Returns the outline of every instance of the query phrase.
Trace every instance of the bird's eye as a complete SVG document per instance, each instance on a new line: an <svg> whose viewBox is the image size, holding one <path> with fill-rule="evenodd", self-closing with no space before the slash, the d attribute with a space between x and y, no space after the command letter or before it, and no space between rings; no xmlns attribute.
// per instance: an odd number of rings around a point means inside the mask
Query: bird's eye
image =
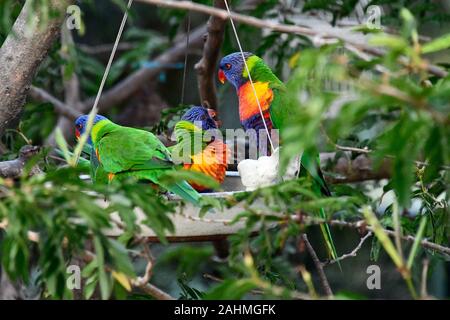
<svg viewBox="0 0 450 320"><path fill-rule="evenodd" d="M228 70L230 70L232 66L230 63L226 63L225 65L225 69Z"/></svg>
<svg viewBox="0 0 450 320"><path fill-rule="evenodd" d="M81 130L82 126L81 124L77 124L76 126L79 130L80 128Z"/></svg>

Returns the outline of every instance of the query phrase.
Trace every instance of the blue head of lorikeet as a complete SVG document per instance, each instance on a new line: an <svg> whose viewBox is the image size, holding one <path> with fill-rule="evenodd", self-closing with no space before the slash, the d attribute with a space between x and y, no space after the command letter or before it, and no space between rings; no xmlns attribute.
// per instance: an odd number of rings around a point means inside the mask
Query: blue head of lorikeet
<svg viewBox="0 0 450 320"><path fill-rule="evenodd" d="M246 68L243 60L241 52L236 52L223 57L219 64L219 68L218 77L220 82L223 83L227 80L233 84L236 89L239 89L241 85L248 81L248 76L246 77L244 76ZM244 52L244 56L246 60L255 54L248 52Z"/></svg>
<svg viewBox="0 0 450 320"><path fill-rule="evenodd" d="M82 115L77 118L75 122L75 135L78 139L82 134L84 134L87 124L89 116L90 115ZM96 115L93 123L94 125L98 122L102 120L107 120L107 118L101 115ZM90 136L89 135L87 142L90 145L92 145L92 140Z"/></svg>
<svg viewBox="0 0 450 320"><path fill-rule="evenodd" d="M197 124L201 122L201 129L204 130L217 129L217 123L214 118L215 116L215 110L209 109L199 106L193 106L185 112L185 113L180 120L188 121L192 123Z"/></svg>

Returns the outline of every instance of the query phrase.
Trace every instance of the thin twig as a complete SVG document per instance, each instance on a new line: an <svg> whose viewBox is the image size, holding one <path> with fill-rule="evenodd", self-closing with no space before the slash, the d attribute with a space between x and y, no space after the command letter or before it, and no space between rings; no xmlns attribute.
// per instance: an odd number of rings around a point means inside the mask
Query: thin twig
<svg viewBox="0 0 450 320"><path fill-rule="evenodd" d="M363 227L370 231L373 231L371 227L367 225L365 220L362 220L354 222L349 222L338 220L332 220L327 222L331 225L338 226L348 227L358 229ZM425 239L420 242L422 247L432 250L434 250L440 253L450 256L450 248L429 241ZM415 237L410 235L403 235L400 239L410 242L415 242ZM395 237L395 232L387 229L383 229L385 233L392 237ZM322 223L324 222L319 220L317 223Z"/></svg>
<svg viewBox="0 0 450 320"><path fill-rule="evenodd" d="M85 44L80 44L78 45L79 49L88 54L94 55L101 54L110 53L112 49L114 44L102 44L94 46L84 45ZM119 51L126 51L134 49L138 46L137 44L128 42L122 42L124 43L119 43L117 49Z"/></svg>
<svg viewBox="0 0 450 320"><path fill-rule="evenodd" d="M340 40L353 46L360 50L375 56L385 56L385 51L368 45L365 43L359 42L349 37L342 34L342 29L336 28L331 28L326 30L316 30L311 28L293 25L282 24L245 15L232 12L230 15L227 11L209 6L187 1L159 0L136 0L142 2L152 4L163 7L167 7L195 11L216 16L225 20L231 17L235 21L254 26L255 27L263 29L269 29L280 32L298 34L314 37L315 36L320 36L323 38L334 38ZM441 78L446 77L448 73L440 67L429 64L423 67L430 73ZM403 64L407 65L408 61L404 58L399 60Z"/></svg>
<svg viewBox="0 0 450 320"><path fill-rule="evenodd" d="M343 146L336 144L335 145L336 149L343 151L348 151L358 153L367 154L372 152L373 151L367 148L369 147L361 148L351 147Z"/></svg>
<svg viewBox="0 0 450 320"><path fill-rule="evenodd" d="M372 232L370 230L365 236L361 238L359 243L358 244L351 252L347 254L343 254L343 255L333 260L330 260L323 262L322 263L323 266L330 265L338 262L350 257L356 257L356 256L358 252L362 247L362 246L367 239L371 236L372 236Z"/></svg>
<svg viewBox="0 0 450 320"><path fill-rule="evenodd" d="M144 278L151 278L151 273L152 265L150 266L147 265L145 274L143 278L132 278L128 278L129 283L134 287L140 288L143 291L158 300L175 300L175 298L163 291L157 287L147 282L144 283L145 279ZM88 263L92 261L96 258L96 255L92 252L88 250L83 251L83 260ZM40 242L40 236L37 232L29 231L27 235L29 241L36 243ZM8 220L4 220L0 222L0 229L6 229L8 225ZM63 245L65 248L68 244L68 240L64 238ZM106 271L112 272L110 267L106 266Z"/></svg>
<svg viewBox="0 0 450 320"><path fill-rule="evenodd" d="M142 255L143 256L144 256L147 261L147 265L146 266L144 275L133 280L132 281L132 285L137 287L141 287L141 288L147 285L151 278L153 273L154 259L150 252L150 251L147 245L144 245L144 249Z"/></svg>
<svg viewBox="0 0 450 320"><path fill-rule="evenodd" d="M323 269L323 266L316 253L314 249L310 243L306 234L303 234L302 237L308 251L316 267L322 287L323 288L325 293L328 297L332 297L333 296L333 292L332 291L325 273Z"/></svg>
<svg viewBox="0 0 450 320"><path fill-rule="evenodd" d="M143 283L141 282L141 278L137 278L133 279L132 278L128 278L129 283L134 287L140 289L151 296L158 300L175 300L175 298L170 295L157 287L149 283ZM82 258L87 262L89 262L95 259L95 254L91 252L87 251L85 251L85 256ZM106 267L107 271L112 271L107 265Z"/></svg>
<svg viewBox="0 0 450 320"><path fill-rule="evenodd" d="M329 143L334 146L337 150L339 150L347 152L352 152L362 154L369 154L374 152L374 150L368 148L367 146L363 148L351 147L347 146L343 146L336 143L330 138L326 131L323 127L321 127L321 131ZM430 165L428 163L423 161L411 160L413 162L418 166L421 167ZM439 168L446 170L450 170L450 166L446 165L443 165ZM385 155L385 158L390 159L395 159L395 155Z"/></svg>
<svg viewBox="0 0 450 320"><path fill-rule="evenodd" d="M82 113L72 108L61 101L43 89L31 85L30 92L30 96L34 99L38 101L44 102L48 102L52 104L57 112L62 115L71 119L75 119L82 114Z"/></svg>
<svg viewBox="0 0 450 320"><path fill-rule="evenodd" d="M48 155L48 158L59 161L64 162L66 162L66 158L65 160L64 158L52 155Z"/></svg>
<svg viewBox="0 0 450 320"><path fill-rule="evenodd" d="M154 259L152 255L148 246L144 245L144 250L143 254L145 258L146 258L148 262L146 266L145 272L143 277L139 277L131 280L131 284L135 287L139 288L146 293L158 300L175 300L175 298L153 285L149 283L153 273Z"/></svg>
<svg viewBox="0 0 450 320"><path fill-rule="evenodd" d="M363 154L368 154L373 152L374 150L366 148L368 147L360 148L343 146L333 143L330 139L330 143L334 145L336 149L343 151L352 152ZM429 166L429 163L422 161L415 161L411 160L419 167ZM450 170L450 166L446 165L443 165L439 167L444 170ZM385 155L385 158L390 159L395 159L395 156L391 155Z"/></svg>
<svg viewBox="0 0 450 320"><path fill-rule="evenodd" d="M24 169L29 160L38 155L40 151L40 148L36 146L26 145L21 148L19 152L19 156L15 159L7 161L0 162L0 178L10 178L12 179L21 177L24 173ZM35 165L32 170L27 174L31 175L41 173L41 171L37 165Z"/></svg>
<svg viewBox="0 0 450 320"><path fill-rule="evenodd" d="M366 80L362 78L359 78L357 83L362 89L366 89L377 95L390 97L407 104L413 107L418 110L425 110L430 113L434 120L439 123L446 124L449 122L448 118L442 113L436 110L432 107L427 104L425 100L421 99L417 99L409 95L395 87L387 84L378 84L374 83L369 80Z"/></svg>

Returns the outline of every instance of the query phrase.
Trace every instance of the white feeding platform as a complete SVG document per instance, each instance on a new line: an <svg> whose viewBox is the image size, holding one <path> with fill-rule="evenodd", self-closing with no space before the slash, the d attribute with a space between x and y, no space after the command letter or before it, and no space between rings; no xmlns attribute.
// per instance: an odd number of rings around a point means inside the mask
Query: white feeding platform
<svg viewBox="0 0 450 320"><path fill-rule="evenodd" d="M169 242L207 241L223 239L230 235L234 234L245 226L245 219L232 224L230 223L236 216L245 211L244 204L239 203L231 208L223 208L223 210L213 209L209 210L206 214L200 217L200 208L188 203L183 206L178 206L175 213L170 215L175 231L166 235ZM230 171L227 175L222 187L225 191L212 193L202 193L203 197L225 198L242 191L243 187L238 172ZM121 223L121 219L117 213L113 213L110 218L119 223L115 223L113 228L105 231L106 235L114 237L120 236L123 232L119 226ZM139 236L147 237L149 241L159 242L158 238L151 228L140 223L141 229ZM135 211L139 222L145 220L145 215L140 208L136 208ZM256 200L252 205L253 208L264 209L264 204L260 201ZM168 200L179 201L180 197L170 194ZM104 201L101 205L107 207L108 203ZM254 232L258 231L258 226L256 226Z"/></svg>

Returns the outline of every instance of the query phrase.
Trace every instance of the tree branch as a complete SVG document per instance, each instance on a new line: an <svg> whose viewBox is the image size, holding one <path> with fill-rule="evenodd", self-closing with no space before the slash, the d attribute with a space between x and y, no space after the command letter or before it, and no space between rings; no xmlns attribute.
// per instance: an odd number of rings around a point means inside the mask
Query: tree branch
<svg viewBox="0 0 450 320"><path fill-rule="evenodd" d="M158 300L176 300L176 299L167 293L163 291L157 287L149 283L148 283L143 286L139 287L142 290L146 293Z"/></svg>
<svg viewBox="0 0 450 320"><path fill-rule="evenodd" d="M354 222L349 222L338 220L333 220L326 222L333 226L339 226L352 228L357 229L364 228L370 231L374 231L372 227L367 225L365 220L362 220ZM450 248L429 241L425 239L420 242L422 247L439 252L446 255L450 256ZM410 242L414 242L416 237L409 235L405 236L401 236L401 239ZM387 229L383 229L385 233L391 237L395 237L395 232ZM322 223L323 222L317 222Z"/></svg>
<svg viewBox="0 0 450 320"><path fill-rule="evenodd" d="M325 178L327 182L331 184L350 183L360 182L370 180L380 180L390 178L391 174L391 164L390 159L385 159L378 168L375 168L370 158L365 154L360 154L353 160L345 155L339 158L333 166L328 172L325 172ZM326 154L321 154L321 160L324 165L333 159L335 154L328 154L328 160Z"/></svg>
<svg viewBox="0 0 450 320"><path fill-rule="evenodd" d="M23 170L28 160L29 160L33 157L39 153L40 149L36 146L25 145L21 148L19 152L19 156L17 159L1 162L0 163L0 178L19 178L23 174ZM30 174L35 174L41 171L36 167L31 170Z"/></svg>
<svg viewBox="0 0 450 320"><path fill-rule="evenodd" d="M48 102L52 104L57 112L62 115L72 120L74 120L82 114L82 113L70 107L63 102L46 91L40 88L31 85L29 95L35 100L42 102Z"/></svg>
<svg viewBox="0 0 450 320"><path fill-rule="evenodd" d="M362 246L367 239L371 236L372 236L372 232L368 232L365 236L360 239L360 241L356 247L351 252L347 254L343 254L343 255L333 260L329 260L324 262L322 262L322 266L324 266L336 263L350 257L354 257L356 256L358 251L362 248Z"/></svg>
<svg viewBox="0 0 450 320"><path fill-rule="evenodd" d="M142 86L160 73L164 69L164 65L178 61L182 58L186 49L185 44L185 40L179 39L176 45L154 59L154 63L161 65L154 68L141 68L108 90L104 92L99 102L99 112L104 112L109 108L118 105L124 101ZM190 47L200 47L203 43L203 37L207 28L202 26L197 28L190 33ZM85 112L89 111L93 104L96 97L92 97L83 102L82 110Z"/></svg>
<svg viewBox="0 0 450 320"><path fill-rule="evenodd" d="M44 14L40 5L34 14L31 13L31 8L33 1L27 0L14 24L12 30L0 49L0 97L0 137L4 133L6 129L14 125L17 121L19 116L22 111L30 86L40 64L46 57L53 43L59 35L60 28L65 16L65 10L70 1L68 0L51 0L48 5L53 10L58 13L58 16L51 19L44 24ZM32 27L30 30L30 18Z"/></svg>
<svg viewBox="0 0 450 320"><path fill-rule="evenodd" d="M232 12L231 16L233 20L239 22L263 29L270 29L278 32L298 34L313 37L319 36L325 38L337 39L349 44L365 52L375 56L385 56L384 50L370 46L364 41L359 41L352 37L355 33L344 32L343 29L335 27L319 28L312 28L293 25L282 24L245 15ZM158 0L138 0L138 1L163 7L167 7L195 11L218 17L222 19L228 19L230 16L226 10L224 10L188 1ZM424 67L429 73L441 78L447 76L448 72L436 66L430 64ZM408 61L401 57L400 62L403 64L408 64Z"/></svg>
<svg viewBox="0 0 450 320"><path fill-rule="evenodd" d="M314 263L317 270L322 287L326 295L326 296L330 297L334 296L332 291L325 273L323 269L323 265L321 261L319 259L314 249L308 239L307 235L303 233L302 238L305 243L307 249Z"/></svg>
<svg viewBox="0 0 450 320"><path fill-rule="evenodd" d="M128 278L129 283L134 287L142 290L153 297L158 300L176 300L176 299L167 293L163 291L157 287L149 283L142 283L140 278ZM87 250L84 252L84 256L83 259L88 263L95 259L95 254ZM106 267L107 271L111 272L111 270L107 265Z"/></svg>
<svg viewBox="0 0 450 320"><path fill-rule="evenodd" d="M108 44L103 44L92 46L87 45L83 44L79 44L78 46L81 50L87 54L92 55L105 54L109 54L112 50L114 44L106 43ZM120 51L126 51L135 49L138 46L134 43L126 42L122 42L118 44L117 50Z"/></svg>
<svg viewBox="0 0 450 320"><path fill-rule="evenodd" d="M149 283L143 283L142 278L128 278L129 283L135 287L139 288L156 299L159 300L175 300L175 298L168 294L157 287ZM87 263L92 261L97 257L94 253L88 250L83 251L82 259ZM35 232L29 231L28 234L28 240L35 243L39 243L40 238L39 234ZM7 221L0 221L0 229L6 229L8 225ZM149 269L148 265L146 269L146 274L144 277L148 276L147 272L151 272L151 266ZM106 265L105 269L110 272L113 271ZM64 246L67 246L67 243L63 243Z"/></svg>
<svg viewBox="0 0 450 320"><path fill-rule="evenodd" d="M99 111L104 112L110 108L119 105L127 99L146 83L159 74L166 64L176 62L182 59L186 49L185 43L186 41L186 37L181 37L176 40L176 45L170 49L155 58L154 62L161 65L155 68L143 68L135 72L108 90L104 92L99 102ZM205 26L201 26L192 31L189 36L190 38L190 50L203 47L204 43L204 36L208 30ZM81 109L84 112L89 111L93 104L96 97L92 97L82 102L83 105ZM242 3L251 8L257 3L261 2L261 0L248 0ZM209 61L206 69L209 69ZM215 80L212 76L211 81ZM216 39L215 35L213 38Z"/></svg>
<svg viewBox="0 0 450 320"><path fill-rule="evenodd" d="M195 70L197 71L199 92L201 99L201 104L205 107L217 110L218 105L215 82L215 73L217 69L217 65L221 47L223 40L226 20L215 16L211 16L208 21L207 26L207 30L208 32L206 41L203 50L203 56L199 62L195 66ZM225 4L223 0L214 0L214 7L221 9L226 9Z"/></svg>

